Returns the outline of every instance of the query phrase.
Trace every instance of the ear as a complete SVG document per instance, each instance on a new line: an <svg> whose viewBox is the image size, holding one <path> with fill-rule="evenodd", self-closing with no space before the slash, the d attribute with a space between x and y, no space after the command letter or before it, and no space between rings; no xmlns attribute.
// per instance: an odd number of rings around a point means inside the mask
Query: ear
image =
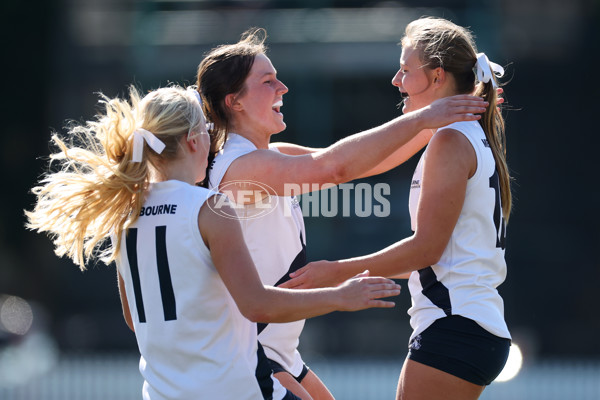
<svg viewBox="0 0 600 400"><path fill-rule="evenodd" d="M192 153L198 151L199 147L199 143L196 136L193 137L188 140L185 136L183 139L186 143L188 147L188 148Z"/></svg>
<svg viewBox="0 0 600 400"><path fill-rule="evenodd" d="M446 72L442 67L438 67L433 70L432 77L432 81L435 86L438 87L442 86L445 83L446 79Z"/></svg>
<svg viewBox="0 0 600 400"><path fill-rule="evenodd" d="M225 105L229 108L235 111L239 111L243 110L243 106L242 105L237 99L237 95L232 93L225 96Z"/></svg>

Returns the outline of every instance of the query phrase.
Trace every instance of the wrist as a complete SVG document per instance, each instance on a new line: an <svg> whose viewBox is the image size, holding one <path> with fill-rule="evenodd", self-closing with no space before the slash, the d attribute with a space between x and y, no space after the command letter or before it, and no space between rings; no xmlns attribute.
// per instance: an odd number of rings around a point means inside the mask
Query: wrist
<svg viewBox="0 0 600 400"><path fill-rule="evenodd" d="M361 273L368 268L364 268L364 264L357 262L353 259L347 259L345 260L340 260L332 262L331 269L336 279L340 283L352 278Z"/></svg>
<svg viewBox="0 0 600 400"><path fill-rule="evenodd" d="M406 117L406 122L409 126L409 129L414 131L418 133L423 130L430 128L429 123L428 125L429 120L427 116L427 109L430 107L428 106L417 110L411 111L403 115Z"/></svg>

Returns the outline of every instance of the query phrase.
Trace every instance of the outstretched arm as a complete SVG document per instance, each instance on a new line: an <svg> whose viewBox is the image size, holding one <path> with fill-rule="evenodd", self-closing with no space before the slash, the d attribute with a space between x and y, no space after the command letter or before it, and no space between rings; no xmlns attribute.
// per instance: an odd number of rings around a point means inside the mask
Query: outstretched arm
<svg viewBox="0 0 600 400"><path fill-rule="evenodd" d="M427 129L420 132L405 144L396 150L390 155L370 170L357 177L362 178L380 174L388 171L398 166L406 161L427 145L433 134L433 129ZM275 147L282 153L288 155L302 155L311 154L324 150L319 148L312 148L284 142L279 142L270 144Z"/></svg>
<svg viewBox="0 0 600 400"><path fill-rule="evenodd" d="M427 129L420 132L412 139L403 146L398 149L391 155L382 161L374 168L361 175L360 178L376 175L386 172L400 165L412 157L424 147L425 147L432 137L434 133L434 129ZM498 106L504 103L505 99L501 96L505 91L501 88L497 88L497 104Z"/></svg>
<svg viewBox="0 0 600 400"><path fill-rule="evenodd" d="M374 168L383 160L392 155L394 151L408 142L423 129L436 128L457 121L477 120L481 117L477 113L483 112L487 103L477 96L460 95L441 99L424 108L404 115L378 127L347 137L324 149L314 152L292 156L266 150L257 150L243 156L233 162L224 176L223 183L230 181L255 181L267 186L272 190L273 194L282 195L299 194L311 191L314 183L320 189L326 184L337 184L355 179ZM261 190L264 186L253 187L247 186L243 190ZM290 194L290 188L294 184L294 192Z"/></svg>
<svg viewBox="0 0 600 400"><path fill-rule="evenodd" d="M310 154L315 153L322 150L321 148L313 148L285 142L276 142L269 145L275 147L282 153L288 155L293 155L293 156Z"/></svg>
<svg viewBox="0 0 600 400"><path fill-rule="evenodd" d="M339 261L321 261L308 264L291 274L292 279L281 287L294 288L322 287L335 285L359 271L368 268L373 274L389 277L394 277L435 264L440 258L451 236L463 206L467 182L476 169L476 157L473 148L464 135L454 130L446 130L436 133L430 143L424 161L422 185L417 214L417 225L414 235L372 254Z"/></svg>
<svg viewBox="0 0 600 400"><path fill-rule="evenodd" d="M217 202L216 195L207 200L212 207L205 205L201 208L198 218L198 222L202 236L210 250L212 258L216 268L243 315L254 322L288 322L313 317L335 311L354 311L374 307L393 307L394 303L380 299L400 294L400 287L390 280L380 277L369 277L365 275L348 281L339 287L333 288L298 291L263 285L257 272L247 248L234 210ZM219 203L219 212L213 211Z"/></svg>
<svg viewBox="0 0 600 400"><path fill-rule="evenodd" d="M388 171L402 164L413 156L427 145L434 133L434 129L425 129L420 132L405 144L396 150L389 156L381 161L373 168L361 174L358 178L362 178L377 175ZM314 153L324 149L311 148L283 142L273 143L282 153L289 155L301 155ZM505 99L501 96L504 92L503 88L497 88L497 104L498 106L504 103Z"/></svg>

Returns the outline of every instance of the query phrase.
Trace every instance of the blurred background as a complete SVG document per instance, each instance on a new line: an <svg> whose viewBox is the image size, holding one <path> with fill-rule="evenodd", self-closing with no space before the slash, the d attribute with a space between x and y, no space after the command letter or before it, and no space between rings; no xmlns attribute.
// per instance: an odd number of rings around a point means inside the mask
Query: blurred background
<svg viewBox="0 0 600 400"><path fill-rule="evenodd" d="M55 257L49 238L24 230L23 209L30 209L34 199L30 192L42 172L51 132L61 130L67 120L86 121L98 112L98 91L110 96L125 95L130 83L146 91L174 82L193 85L197 66L205 52L219 44L236 42L243 31L254 26L267 28L269 55L288 91L283 109L288 128L273 140L323 147L347 135L379 124L398 116L399 93L390 83L397 69L400 52L399 41L408 22L424 15L445 17L475 32L478 49L506 68L505 89L509 165L513 175L515 205L508 229L506 258L510 272L500 291L504 298L506 319L521 353L511 355L511 371L484 391L484 399L600 399L600 304L599 205L596 122L600 28L600 0L443 0L366 1L334 0L230 0L3 0L1 5L3 56L2 132L0 154L5 183L0 202L0 399L140 399L141 382L135 338L123 321L113 266L92 265L83 273L69 261ZM308 321L300 344L303 357L339 399L392 399L410 333L407 311L411 301L406 284L395 309L331 314ZM378 250L410 234L407 203L410 180L418 156L405 165L363 183L390 183L390 216L383 218L306 216L309 260L349 257Z"/></svg>

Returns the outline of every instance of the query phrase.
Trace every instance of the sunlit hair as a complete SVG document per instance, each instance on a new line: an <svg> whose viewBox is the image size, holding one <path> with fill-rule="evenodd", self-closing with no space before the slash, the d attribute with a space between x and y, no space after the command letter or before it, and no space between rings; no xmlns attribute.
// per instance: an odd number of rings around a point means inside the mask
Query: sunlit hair
<svg viewBox="0 0 600 400"><path fill-rule="evenodd" d="M412 47L418 50L422 64L426 67L432 69L440 67L453 76L456 83L456 94L472 94L483 97L489 105L479 121L484 131L491 148L495 160L500 182L501 199L504 216L508 220L512 204L510 185L511 179L506 160L506 147L504 119L497 108L497 93L491 80L486 83L481 82L477 83L474 68L476 61L477 49L471 32L445 19L429 17L425 17L409 23L400 44L405 47ZM494 75L492 79L497 80Z"/></svg>
<svg viewBox="0 0 600 400"><path fill-rule="evenodd" d="M231 117L225 102L225 97L229 94L243 95L245 89L245 81L249 75L257 55L266 53L266 47L265 42L267 35L265 30L261 28L251 28L242 34L240 41L234 44L222 45L210 50L198 66L196 85L202 98L203 109L208 120L213 124L213 128L209 131L211 138L211 148L209 158L209 166L216 153L221 149L226 139L231 123Z"/></svg>
<svg viewBox="0 0 600 400"><path fill-rule="evenodd" d="M205 130L205 119L194 92L175 85L152 91L142 98L136 88L130 86L129 101L118 98L111 99L100 93L100 100L103 110L95 120L80 124L71 124L65 136L53 135L52 140L58 151L50 155L49 168L32 192L36 195L36 202L32 211L25 211L27 228L46 233L52 238L57 256L67 256L84 271L87 260L96 255L103 261L109 263L116 259L120 249L119 240L115 241L114 247L108 243L111 235L118 239L124 231L138 218L152 174L160 174L163 164L178 157L182 139L191 137ZM132 136L136 128L142 128L151 132L166 145L160 155L155 152L144 143L142 162L132 162L133 146Z"/></svg>

